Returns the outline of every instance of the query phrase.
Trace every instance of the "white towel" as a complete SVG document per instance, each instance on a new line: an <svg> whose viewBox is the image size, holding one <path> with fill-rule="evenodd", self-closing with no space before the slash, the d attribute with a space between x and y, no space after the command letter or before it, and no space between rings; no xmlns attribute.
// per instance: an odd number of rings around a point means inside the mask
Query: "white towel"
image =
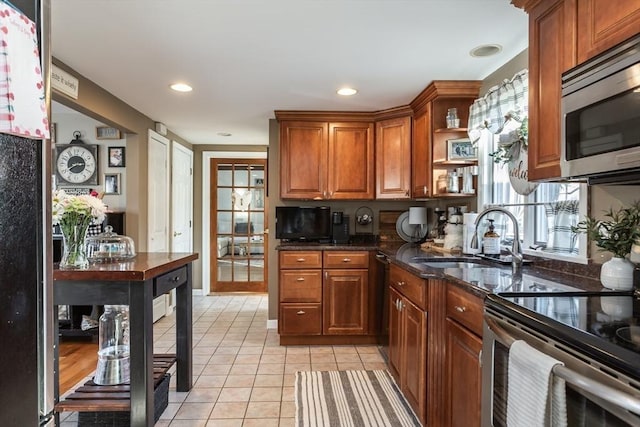
<svg viewBox="0 0 640 427"><path fill-rule="evenodd" d="M509 350L508 390L507 409L507 427L563 427L567 425L565 384L563 380L552 375L552 369L556 365L563 363L537 350L520 340L513 343ZM551 408L546 404L551 400Z"/></svg>

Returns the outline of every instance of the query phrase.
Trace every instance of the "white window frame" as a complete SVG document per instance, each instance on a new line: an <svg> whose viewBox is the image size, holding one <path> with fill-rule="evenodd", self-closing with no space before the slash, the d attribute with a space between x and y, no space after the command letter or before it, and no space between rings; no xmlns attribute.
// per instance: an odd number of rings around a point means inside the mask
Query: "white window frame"
<svg viewBox="0 0 640 427"><path fill-rule="evenodd" d="M535 192L523 198L525 206L523 223L521 232L523 236L522 246L524 254L531 256L543 258L551 258L558 260L581 264L588 264L589 260L588 241L587 237L584 233L578 234L578 245L579 251L577 255L550 253L546 253L542 250L535 250L530 248L535 246L535 205L528 206L526 205L535 203ZM481 142L478 146L479 169L478 182L478 208L480 213L490 206L499 206L502 204L493 202L492 186L493 180L493 169L494 165L493 160L489 155L494 149ZM589 193L587 184L581 183L579 191L579 219L584 218L588 212L588 195ZM495 142L496 136L491 134Z"/></svg>

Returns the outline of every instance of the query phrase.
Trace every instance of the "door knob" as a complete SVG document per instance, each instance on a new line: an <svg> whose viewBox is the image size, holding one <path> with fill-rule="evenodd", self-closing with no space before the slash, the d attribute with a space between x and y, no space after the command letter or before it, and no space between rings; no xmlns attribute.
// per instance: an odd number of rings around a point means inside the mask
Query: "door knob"
<svg viewBox="0 0 640 427"><path fill-rule="evenodd" d="M176 237L181 235L183 233L179 232L174 232L173 235L173 237Z"/></svg>

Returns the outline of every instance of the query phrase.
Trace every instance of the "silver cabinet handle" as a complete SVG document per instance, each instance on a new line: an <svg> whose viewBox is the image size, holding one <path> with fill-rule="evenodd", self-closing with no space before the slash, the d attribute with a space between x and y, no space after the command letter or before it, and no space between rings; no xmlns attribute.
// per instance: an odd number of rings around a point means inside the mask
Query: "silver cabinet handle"
<svg viewBox="0 0 640 427"><path fill-rule="evenodd" d="M303 315L307 313L306 312L302 310L300 310L295 314L299 315Z"/></svg>
<svg viewBox="0 0 640 427"><path fill-rule="evenodd" d="M304 258L297 258L296 261L299 262L304 262L307 260Z"/></svg>
<svg viewBox="0 0 640 427"><path fill-rule="evenodd" d="M351 262L351 259L349 258L344 258L342 261L345 263Z"/></svg>
<svg viewBox="0 0 640 427"><path fill-rule="evenodd" d="M425 185L423 189L423 194L426 195L428 194L427 190L427 186Z"/></svg>
<svg viewBox="0 0 640 427"><path fill-rule="evenodd" d="M455 306L456 311L461 312L459 313L464 313L466 311L466 307L462 306Z"/></svg>
<svg viewBox="0 0 640 427"><path fill-rule="evenodd" d="M401 281L397 282L398 286L400 286L400 287L405 285L406 283L404 281Z"/></svg>
<svg viewBox="0 0 640 427"><path fill-rule="evenodd" d="M302 282L306 280L302 277L298 277L296 280L299 282Z"/></svg>

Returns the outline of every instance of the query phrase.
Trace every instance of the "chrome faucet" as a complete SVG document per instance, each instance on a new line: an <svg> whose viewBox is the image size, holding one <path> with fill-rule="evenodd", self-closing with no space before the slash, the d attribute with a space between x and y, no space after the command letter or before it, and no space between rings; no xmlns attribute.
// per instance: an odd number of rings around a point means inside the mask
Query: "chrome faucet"
<svg viewBox="0 0 640 427"><path fill-rule="evenodd" d="M504 214L512 220L514 227L514 236L512 248L505 248L510 254L512 258L512 270L514 273L519 272L523 262L523 256L519 236L519 228L517 219L511 212L504 208L498 207L490 207L481 212L478 216L475 222L475 228L473 237L470 246L474 249L479 249L478 238L478 227L482 218L489 213L494 212L500 212Z"/></svg>

